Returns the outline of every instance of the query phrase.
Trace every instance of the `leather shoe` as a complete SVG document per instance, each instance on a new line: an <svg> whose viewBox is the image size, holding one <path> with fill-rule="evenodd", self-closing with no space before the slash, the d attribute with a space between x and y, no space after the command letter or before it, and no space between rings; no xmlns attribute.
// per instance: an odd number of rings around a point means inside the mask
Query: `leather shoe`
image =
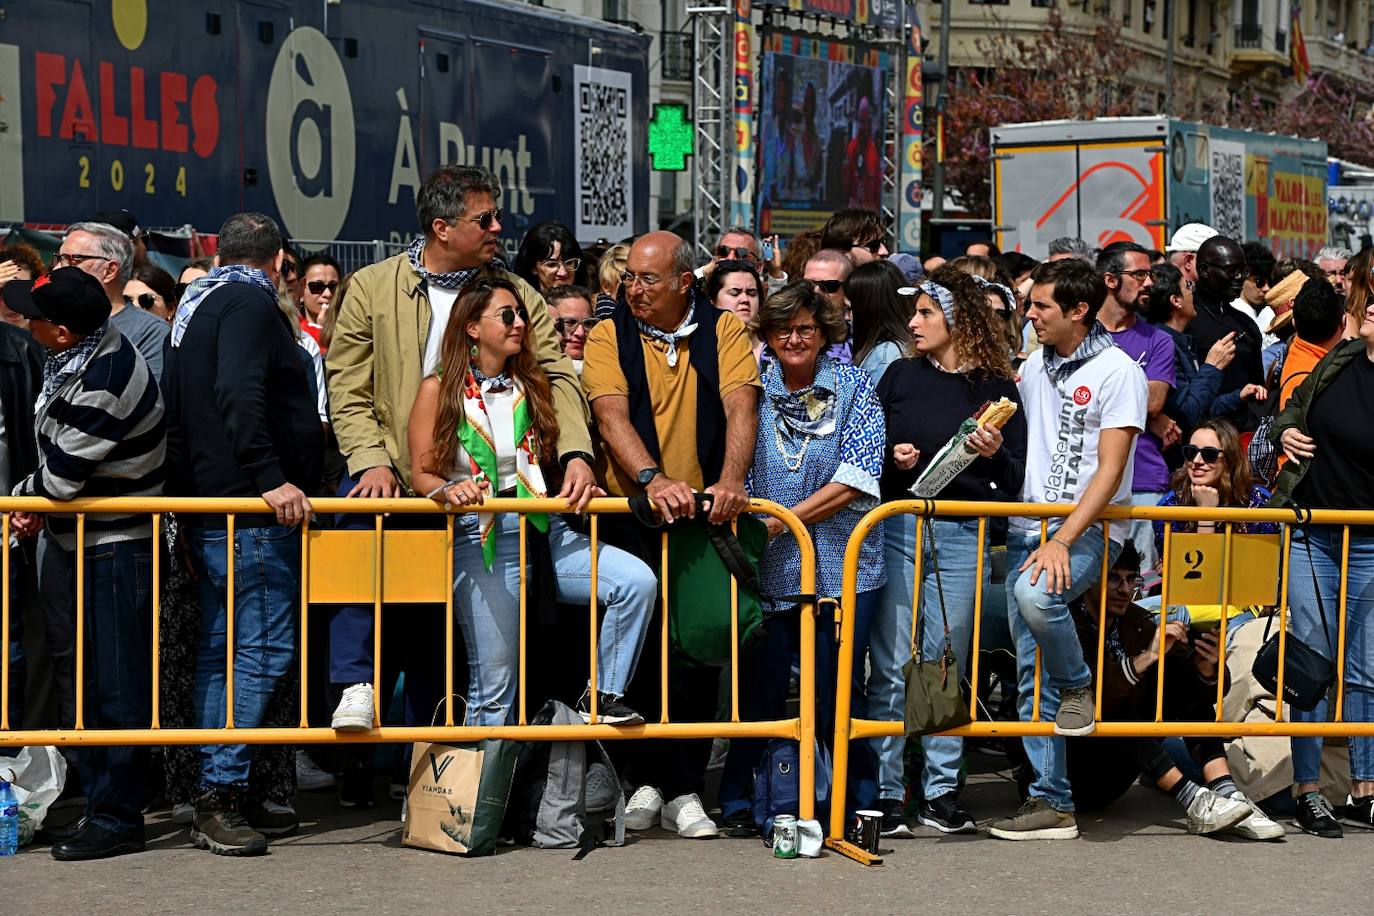
<svg viewBox="0 0 1374 916"><path fill-rule="evenodd" d="M136 839L123 837L106 830L95 824L88 822L74 837L52 846L51 853L53 858L62 861L82 861L106 858L144 851L145 843L141 837Z"/></svg>
<svg viewBox="0 0 1374 916"><path fill-rule="evenodd" d="M38 841L54 844L71 840L79 834L86 826L88 822L87 818L84 814L60 826L43 826L39 832Z"/></svg>

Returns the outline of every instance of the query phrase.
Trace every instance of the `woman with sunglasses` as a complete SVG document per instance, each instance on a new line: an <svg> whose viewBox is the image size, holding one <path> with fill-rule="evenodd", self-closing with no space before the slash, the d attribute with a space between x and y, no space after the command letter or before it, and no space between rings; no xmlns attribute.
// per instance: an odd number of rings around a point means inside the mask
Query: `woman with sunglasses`
<svg viewBox="0 0 1374 916"><path fill-rule="evenodd" d="M158 266L149 263L134 267L129 280L126 281L123 293L124 305L137 307L169 323L173 318L178 299L176 293L176 282L171 275Z"/></svg>
<svg viewBox="0 0 1374 916"><path fill-rule="evenodd" d="M983 405L1003 397L1021 403L1000 324L976 278L952 266L943 265L915 290L915 310L909 324L913 345L908 357L891 365L877 389L887 423L887 449L881 492L885 501L913 498L910 489L939 451ZM936 518L927 526L922 544L920 598L921 658L937 658L944 647L944 622L947 618L960 676L965 676L975 610L979 551L978 519ZM901 668L911 656L917 517L903 514L885 522L888 577L873 630L868 698L870 718L887 720L902 719L904 684ZM1016 499L1024 478L1028 433L1024 412L1019 409L1001 431L991 426L974 431L965 442L979 456L937 494L943 499L985 501ZM963 758L962 738L921 738L924 763L920 776L922 804L919 821L944 833L971 832L974 823L958 801L959 773ZM911 835L901 813L905 787L903 738L874 739L879 759L879 808L884 814L884 832L889 835ZM984 601L991 592L990 532L982 543Z"/></svg>
<svg viewBox="0 0 1374 916"><path fill-rule="evenodd" d="M1254 481L1248 459L1237 429L1229 420L1214 418L1199 423L1182 449L1184 464L1173 475L1168 493L1157 504L1166 507L1231 508L1258 508L1270 500L1270 492ZM1156 554L1163 558L1163 538L1166 525L1175 532L1221 533L1226 525L1210 521L1196 522L1172 522L1154 521ZM1278 532L1278 525L1266 522L1244 522L1233 525L1234 533L1274 534Z"/></svg>
<svg viewBox="0 0 1374 916"><path fill-rule="evenodd" d="M734 313L748 327L759 312L763 287L758 273L750 262L737 260L721 260L706 280L706 296L715 308ZM763 359L765 342L759 339L754 331L750 331L750 339L756 358Z"/></svg>
<svg viewBox="0 0 1374 916"><path fill-rule="evenodd" d="M907 286L906 278L898 268L885 259L858 266L846 279L844 288L852 313L852 359L854 364L868 371L875 385L879 383L887 367L893 362L906 356L911 344L911 333L908 326L912 312L912 303L909 297L900 295L899 290Z"/></svg>
<svg viewBox="0 0 1374 916"><path fill-rule="evenodd" d="M547 498L546 473L556 472L558 427L549 380L539 365L534 342L527 332L528 315L514 285L503 279L478 279L458 297L445 330L437 370L423 380L409 418L408 434L414 490L463 513L455 524L454 591L456 612L469 659L467 724L500 725L515 722L521 625L520 608L522 568L529 567L525 576L529 608L549 607L556 600L585 606L591 596L591 546L588 537L571 530L559 515L526 515L527 556L521 557L519 514L481 511L486 498ZM657 592L657 578L642 561L616 548L601 544L597 548L598 595L607 608L599 627L597 720L603 724L630 725L644 720L621 701L637 664ZM590 684L578 707L590 721Z"/></svg>
<svg viewBox="0 0 1374 916"><path fill-rule="evenodd" d="M319 253L306 258L301 266L303 282L302 287L300 329L319 344L325 314L333 305L336 292L342 279L340 264L327 254Z"/></svg>
<svg viewBox="0 0 1374 916"><path fill-rule="evenodd" d="M549 221L535 224L524 236L511 270L529 283L543 295L547 295L555 287L567 285L586 286L586 273L583 269L583 252L570 228L560 222Z"/></svg>
<svg viewBox="0 0 1374 916"><path fill-rule="evenodd" d="M1276 480L1274 506L1374 511L1374 350L1374 302L1367 302L1358 338L1337 344L1294 392L1271 429L1270 440L1282 447L1288 459ZM1333 659L1344 633L1344 722L1374 722L1374 579L1374 527L1307 524L1299 526L1292 535L1288 598L1292 614L1291 634L1322 655ZM1291 738L1299 828L1327 839L1341 836L1342 828L1318 786L1322 738ZM1349 738L1352 791L1344 810L1343 824L1374 829L1374 737L1360 736ZM1329 700L1323 699L1312 711L1293 710L1293 721L1327 722ZM1364 254L1349 263L1369 269Z"/></svg>

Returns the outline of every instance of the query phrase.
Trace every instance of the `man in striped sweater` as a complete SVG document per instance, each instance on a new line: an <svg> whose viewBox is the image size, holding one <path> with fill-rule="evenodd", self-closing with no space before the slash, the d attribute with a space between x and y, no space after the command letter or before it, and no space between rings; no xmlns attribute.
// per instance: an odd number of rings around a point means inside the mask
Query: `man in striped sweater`
<svg viewBox="0 0 1374 916"><path fill-rule="evenodd" d="M48 351L34 419L39 451L37 469L13 486L13 495L68 500L80 497L161 495L166 441L163 403L144 357L110 322L110 303L99 281L77 268L60 268L35 281L11 281L3 287L4 304L30 319L30 334ZM76 515L14 513L13 524L19 536L33 536L43 529L50 548L67 554L67 566L75 570L77 549L84 551L84 685L84 725L88 728L140 727L150 722L150 640L152 533L148 515L88 515L80 539ZM147 795L148 748L84 747L78 751L79 772L88 805L76 831L52 847L53 857L62 860L96 859L144 849L142 809ZM64 584L64 593L76 596L74 582Z"/></svg>

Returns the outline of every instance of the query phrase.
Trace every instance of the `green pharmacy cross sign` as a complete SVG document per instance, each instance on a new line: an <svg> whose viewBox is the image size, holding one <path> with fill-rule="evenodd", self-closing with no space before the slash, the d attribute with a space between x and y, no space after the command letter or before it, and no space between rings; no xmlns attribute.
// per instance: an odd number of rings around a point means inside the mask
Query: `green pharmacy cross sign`
<svg viewBox="0 0 1374 916"><path fill-rule="evenodd" d="M648 149L651 159L651 169L659 171L684 171L687 167L685 158L693 152L693 126L686 116L686 106L682 104L665 104L653 105L653 117L649 123L648 138Z"/></svg>

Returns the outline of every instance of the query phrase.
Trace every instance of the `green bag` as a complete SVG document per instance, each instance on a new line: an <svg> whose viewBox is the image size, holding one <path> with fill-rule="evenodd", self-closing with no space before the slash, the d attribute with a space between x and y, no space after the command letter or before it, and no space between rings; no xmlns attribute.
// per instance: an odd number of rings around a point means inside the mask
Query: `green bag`
<svg viewBox="0 0 1374 916"><path fill-rule="evenodd" d="M913 632L912 657L902 668L906 684L904 719L906 737L913 737L935 733L962 726L971 722L968 704L961 691L956 657L952 648L941 580L938 554L932 525L928 517L924 521L928 541L930 545L944 630L944 647L938 659L921 660L921 633Z"/></svg>
<svg viewBox="0 0 1374 916"><path fill-rule="evenodd" d="M681 523L673 526L668 533L668 594L669 632L673 649L687 661L706 666L728 665L731 661L730 585L731 572L713 540L737 541L748 577L739 577L738 602L740 652L749 651L763 636L763 602L757 587L758 562L767 544L767 532L764 524L756 518L742 515L737 519L738 536L730 535L729 526L712 526L706 521Z"/></svg>

